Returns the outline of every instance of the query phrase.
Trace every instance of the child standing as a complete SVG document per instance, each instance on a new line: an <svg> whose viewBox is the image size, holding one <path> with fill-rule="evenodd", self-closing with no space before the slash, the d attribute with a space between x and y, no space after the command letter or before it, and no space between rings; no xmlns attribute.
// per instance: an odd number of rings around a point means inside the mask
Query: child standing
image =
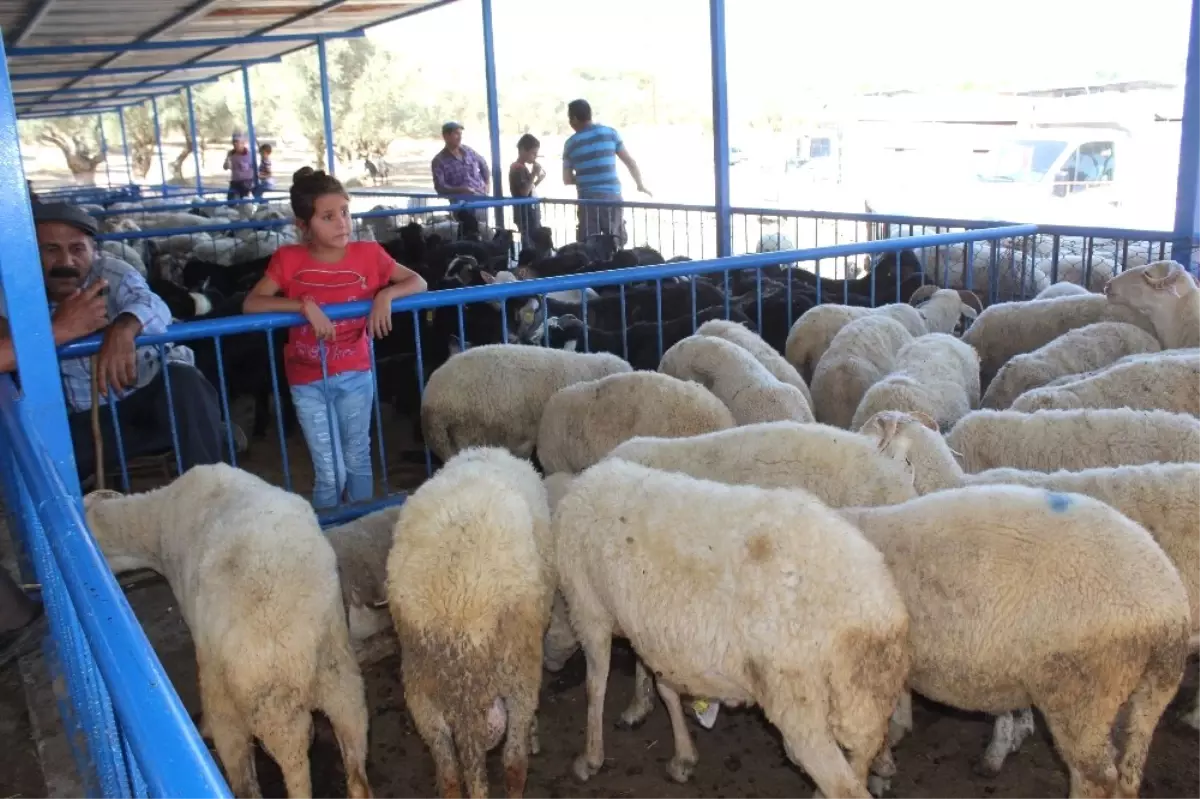
<svg viewBox="0 0 1200 799"><path fill-rule="evenodd" d="M350 242L351 225L348 196L338 179L306 166L295 173L290 193L293 212L305 243L281 247L270 259L265 275L245 298L243 312L300 312L310 324L291 328L285 356L285 371L296 410L314 465L313 505L318 508L331 507L344 492L351 503L370 498L373 494L370 440L371 410L375 386L370 364L368 333L380 338L392 331L392 300L426 290L426 283L418 274L395 262L377 242ZM321 306L355 301L374 297L369 317L330 322ZM325 354L327 380L323 380L321 353ZM326 412L332 406L332 424Z"/></svg>
<svg viewBox="0 0 1200 799"><path fill-rule="evenodd" d="M269 143L263 143L259 148L258 171L258 181L254 191L255 197L261 200L265 191L275 189L272 167L271 156L273 149Z"/></svg>
<svg viewBox="0 0 1200 799"><path fill-rule="evenodd" d="M545 171L537 161L540 143L536 136L526 133L518 141L518 158L509 168L509 192L512 197L532 197L534 188L542 182L546 176ZM514 215L517 227L521 234L522 249L534 247L532 236L540 226L540 208L536 205L514 207Z"/></svg>
<svg viewBox="0 0 1200 799"><path fill-rule="evenodd" d="M235 199L248 197L251 193L253 184L254 174L251 154L244 137L241 133L235 132L232 136L232 148L228 153L223 165L223 169L230 170L231 174L227 199L231 201Z"/></svg>

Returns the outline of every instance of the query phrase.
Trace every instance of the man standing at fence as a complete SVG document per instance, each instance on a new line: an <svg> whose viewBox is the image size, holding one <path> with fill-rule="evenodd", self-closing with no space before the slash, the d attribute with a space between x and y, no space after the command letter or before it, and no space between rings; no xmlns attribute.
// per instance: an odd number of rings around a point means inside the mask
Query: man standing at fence
<svg viewBox="0 0 1200 799"><path fill-rule="evenodd" d="M579 199L611 202L612 206L580 205L578 212L577 240L581 242L594 235L614 235L620 248L628 242L623 217L621 187L616 165L618 158L625 164L634 180L638 191L650 196L650 192L644 186L638 165L625 147L620 135L613 128L592 122L592 110L587 100L577 99L568 104L568 122L575 133L565 142L563 156L563 181L565 185L576 185Z"/></svg>
<svg viewBox="0 0 1200 799"><path fill-rule="evenodd" d="M441 129L445 146L432 160L431 168L435 192L453 202L483 201L487 199L489 192L490 172L488 163L480 154L462 143L463 126L456 122L446 122ZM486 225L486 208L472 211L465 210L454 213L461 224L463 237L478 239L481 225Z"/></svg>
<svg viewBox="0 0 1200 799"><path fill-rule="evenodd" d="M173 449L171 413L168 408L167 384L156 346L134 347L137 335L163 333L171 320L170 310L132 266L97 249L94 238L98 231L97 221L75 205L56 203L35 206L33 213L55 343L59 345L104 330L103 343L95 359L102 404L110 387L118 399L123 453L127 459ZM218 393L193 363L193 351L180 345L166 345L166 367L179 454L184 471L194 465L216 463L222 459L222 428ZM81 482L95 474L95 451L91 430L91 366L89 357L59 361L76 464ZM15 371L16 366L6 308L0 304L0 373ZM99 416L106 462L118 456L111 409L104 407ZM239 429L234 436L245 439Z"/></svg>

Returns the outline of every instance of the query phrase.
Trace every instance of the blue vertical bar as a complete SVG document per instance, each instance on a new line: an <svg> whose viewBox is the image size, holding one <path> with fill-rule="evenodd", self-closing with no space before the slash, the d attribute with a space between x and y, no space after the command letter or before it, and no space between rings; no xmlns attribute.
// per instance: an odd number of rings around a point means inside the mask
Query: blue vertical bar
<svg viewBox="0 0 1200 799"><path fill-rule="evenodd" d="M158 111L157 98L151 98L156 148L160 167L161 184L164 196L166 192L167 181L161 135L161 130Z"/></svg>
<svg viewBox="0 0 1200 799"><path fill-rule="evenodd" d="M64 485L75 498L81 495L67 421L67 414L38 250L21 157L17 123L4 47L0 41L0 229L5 230L5 246L0 249L0 284L4 293L16 361L19 366L23 407L30 413L27 418L35 419L49 455L59 472Z"/></svg>
<svg viewBox="0 0 1200 799"><path fill-rule="evenodd" d="M1172 248L1172 259L1190 268L1192 256L1191 251L1200 232L1200 202L1197 197L1200 190L1200 97L1200 56L1198 52L1200 33L1200 0L1192 0L1191 9L1189 42L1187 55L1179 169L1177 184L1177 201L1174 228L1175 238Z"/></svg>
<svg viewBox="0 0 1200 799"><path fill-rule="evenodd" d="M317 44L319 67L319 75L323 113L324 133L326 153L326 172L331 175L335 175L334 155L333 130L326 46L326 41L324 37L318 37Z"/></svg>
<svg viewBox="0 0 1200 799"><path fill-rule="evenodd" d="M732 240L730 198L730 163L729 140L728 99L726 67L725 14L725 0L710 0L710 26L712 73L713 130L717 243L717 256L721 258L730 256L732 252Z"/></svg>
<svg viewBox="0 0 1200 799"><path fill-rule="evenodd" d="M253 171L255 176L255 183L257 183L258 166L257 155L257 143L252 110L252 98L249 72L247 67L242 67L242 73L244 96L245 118Z"/></svg>
<svg viewBox="0 0 1200 799"><path fill-rule="evenodd" d="M112 188L112 184L111 169L108 156L108 148L103 126L103 114L97 114L97 122L99 131L98 135L101 153L104 157L104 162L106 173L106 179L108 188Z"/></svg>
<svg viewBox="0 0 1200 799"><path fill-rule="evenodd" d="M119 127L121 136L122 148L126 166L126 184L134 184L134 179L132 172L133 166L131 162L125 123L124 119L123 108L118 110Z"/></svg>
<svg viewBox="0 0 1200 799"><path fill-rule="evenodd" d="M201 195L203 190L201 167L201 146L198 136L195 116L192 87L188 85L185 90L187 102L188 118L190 134L193 144L193 153L195 172L195 188L197 196Z"/></svg>
<svg viewBox="0 0 1200 799"><path fill-rule="evenodd" d="M497 83L496 79L494 37L492 4L491 0L481 0L485 66L486 96L490 145L493 196L498 199L503 197L502 175L500 165L500 138ZM495 210L496 225L497 229L504 229L504 209L498 206Z"/></svg>

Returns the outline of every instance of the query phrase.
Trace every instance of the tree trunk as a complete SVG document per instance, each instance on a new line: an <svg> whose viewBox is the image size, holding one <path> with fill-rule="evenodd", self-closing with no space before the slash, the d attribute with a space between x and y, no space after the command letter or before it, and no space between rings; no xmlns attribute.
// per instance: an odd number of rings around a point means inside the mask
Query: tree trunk
<svg viewBox="0 0 1200 799"><path fill-rule="evenodd" d="M62 153L76 185L95 186L96 167L107 159L103 153L94 156L87 155L87 145L77 138L70 142L56 131L51 129L44 132L40 137L41 141L58 147Z"/></svg>
<svg viewBox="0 0 1200 799"><path fill-rule="evenodd" d="M182 171L182 166L192 154L193 150L193 143L189 134L185 138L185 147L181 154L171 161L170 166L172 178L171 179L182 183L184 179Z"/></svg>

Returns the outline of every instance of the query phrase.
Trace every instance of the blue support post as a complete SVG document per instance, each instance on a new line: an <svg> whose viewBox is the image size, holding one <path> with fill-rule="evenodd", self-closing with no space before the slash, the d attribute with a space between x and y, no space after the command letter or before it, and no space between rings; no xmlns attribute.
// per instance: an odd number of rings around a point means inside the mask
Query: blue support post
<svg viewBox="0 0 1200 799"><path fill-rule="evenodd" d="M195 187L196 195L200 196L203 190L201 147L198 135L194 107L194 103L192 87L188 86L185 90L186 95L190 134L193 145L193 153L195 173Z"/></svg>
<svg viewBox="0 0 1200 799"><path fill-rule="evenodd" d="M0 285L3 291L16 362L19 366L22 404L30 410L30 418L39 420L38 430L66 488L77 497L80 491L70 436L66 421L67 415L42 271L39 267L40 259L21 159L17 121L11 97L7 62L0 42L0 229L5 230L5 246L0 249Z"/></svg>
<svg viewBox="0 0 1200 799"><path fill-rule="evenodd" d="M319 66L319 75L323 113L324 133L326 152L326 171L331 175L335 175L333 132L330 92L329 88L326 43L324 37L319 37L317 43Z"/></svg>
<svg viewBox="0 0 1200 799"><path fill-rule="evenodd" d="M485 66L486 98L489 132L492 180L492 195L498 199L503 197L502 175L500 164L500 129L496 75L492 3L491 0L481 0ZM495 207L496 229L504 229L504 207Z"/></svg>
<svg viewBox="0 0 1200 799"><path fill-rule="evenodd" d="M131 162L125 123L124 118L124 108L117 111L118 116L124 160L126 167L126 184L132 185L134 182L132 171L133 166Z"/></svg>
<svg viewBox="0 0 1200 799"><path fill-rule="evenodd" d="M109 160L107 142L103 127L103 114L97 114L98 135L100 152L104 157L104 162L106 173L107 188L112 188L112 183L111 170Z"/></svg>
<svg viewBox="0 0 1200 799"><path fill-rule="evenodd" d="M167 181L161 133L157 102L157 98L151 98L156 148L160 167L161 184L164 195L166 193Z"/></svg>
<svg viewBox="0 0 1200 799"><path fill-rule="evenodd" d="M715 194L717 241L717 256L722 258L732 255L728 100L726 64L725 17L725 0L710 0L710 35L711 39L713 126Z"/></svg>
<svg viewBox="0 0 1200 799"><path fill-rule="evenodd" d="M247 66L241 69L243 82L245 118L253 171L255 184L259 183L258 178L257 142L252 109L252 96L249 72Z"/></svg>
<svg viewBox="0 0 1200 799"><path fill-rule="evenodd" d="M1177 185L1176 215L1173 228L1175 235L1172 250L1172 259L1191 268L1193 256L1192 251L1200 234L1200 118L1200 58L1200 0L1191 0L1190 31L1185 74L1185 87L1181 131L1181 144Z"/></svg>

